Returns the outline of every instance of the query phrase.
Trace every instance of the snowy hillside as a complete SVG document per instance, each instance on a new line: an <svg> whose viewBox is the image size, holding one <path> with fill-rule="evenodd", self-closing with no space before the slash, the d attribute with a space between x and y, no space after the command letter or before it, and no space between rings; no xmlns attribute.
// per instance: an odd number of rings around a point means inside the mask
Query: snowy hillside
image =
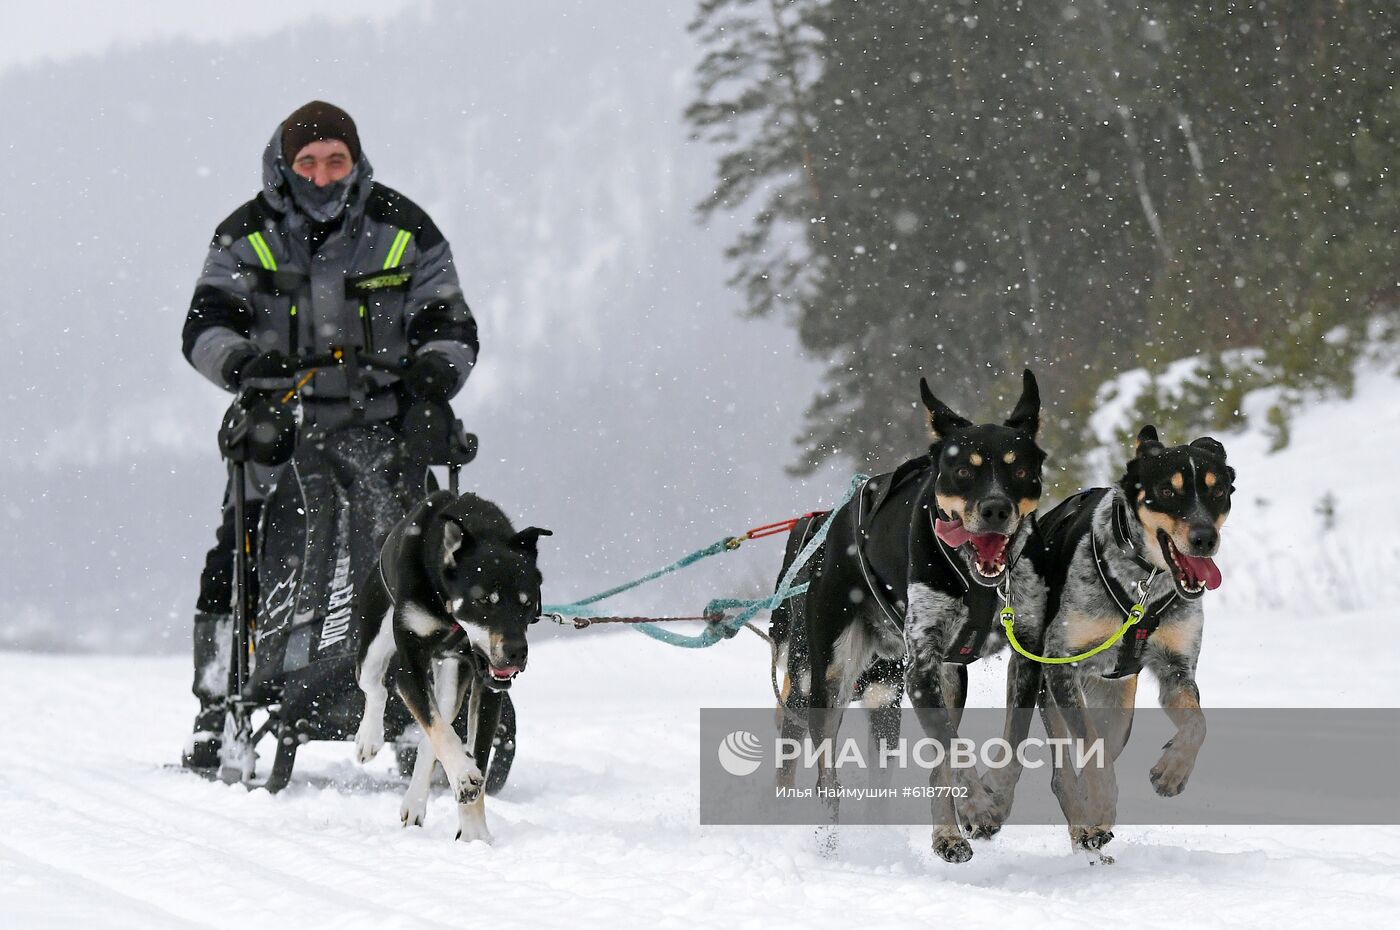
<svg viewBox="0 0 1400 930"><path fill-rule="evenodd" d="M423 829L402 829L396 816L403 784L383 757L365 771L353 762L349 744L316 744L304 752L292 785L279 796L210 784L171 770L194 708L185 659L0 655L0 823L0 926L120 927L245 926L367 927L460 926L465 915L493 926L801 927L856 920L861 927L997 926L1082 927L1085 922L1142 927L1380 925L1400 904L1400 827L1121 827L1113 846L1116 865L1090 869L1059 828L1010 826L959 868L932 857L926 827L852 828L837 859L819 857L809 828L703 828L698 826L698 707L771 705L764 643L747 634L701 653L664 647L638 635L587 630L539 645L514 693L521 714L520 748L509 786L488 810L495 846L453 844L455 821L447 799L436 793ZM1206 706L1400 706L1400 643L1389 635L1300 675L1298 662L1336 629L1366 631L1394 622L1390 608L1304 596L1315 560L1307 540L1320 532L1311 508L1320 487L1332 488L1348 541L1380 542L1395 505L1362 477L1332 482L1329 467L1363 429L1372 450L1400 446L1400 419L1387 413L1391 374L1380 370L1362 377L1354 400L1330 402L1298 420L1296 448L1270 456L1260 436L1226 437L1242 491L1220 558L1226 586L1208 597L1206 635L1199 678ZM773 541L741 549L720 573L774 572L780 547ZM973 702L992 706L1000 700L1003 659L973 668ZM1029 773L1020 792L1048 792L1047 774ZM1138 700L1150 704L1156 688L1144 686Z"/></svg>
<svg viewBox="0 0 1400 930"><path fill-rule="evenodd" d="M1400 364L1393 351L1379 350L1357 366L1354 392L1349 398L1311 397L1290 419L1288 446L1271 452L1271 437L1260 427L1233 434L1217 432L1237 473L1236 490L1219 561L1227 582L1215 597L1223 609L1271 608L1329 614L1394 602L1400 595L1400 542L1393 529L1400 521L1400 497L1394 493L1388 463L1391 452L1400 447L1400 408L1395 402ZM1118 476L1140 424L1127 422L1123 413L1146 380L1142 371L1124 373L1112 386L1112 401L1095 413L1094 429L1105 445L1099 452L1098 469L1105 480ZM1247 396L1244 411L1249 424L1264 424L1277 393L1267 389ZM1184 375L1193 363L1187 359L1168 372L1167 382ZM1170 443L1188 442L1196 436L1163 436Z"/></svg>

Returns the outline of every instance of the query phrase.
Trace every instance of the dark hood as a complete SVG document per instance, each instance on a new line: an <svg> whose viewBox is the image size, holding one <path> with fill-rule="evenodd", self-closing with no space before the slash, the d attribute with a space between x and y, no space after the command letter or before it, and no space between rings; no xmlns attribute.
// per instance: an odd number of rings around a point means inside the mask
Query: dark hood
<svg viewBox="0 0 1400 930"><path fill-rule="evenodd" d="M295 202L291 192L294 174L282 155L281 146L282 127L280 123L265 147L262 160L263 197L272 209L288 216L295 221L305 222L308 218ZM351 176L351 187L343 216L348 216L353 220L358 220L362 215L371 190L373 178L373 168L367 156L362 152Z"/></svg>

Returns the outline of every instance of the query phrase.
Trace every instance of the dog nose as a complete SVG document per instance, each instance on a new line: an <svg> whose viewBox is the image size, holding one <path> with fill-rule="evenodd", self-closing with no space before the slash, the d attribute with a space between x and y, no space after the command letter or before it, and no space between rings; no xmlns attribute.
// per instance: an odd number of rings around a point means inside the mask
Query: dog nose
<svg viewBox="0 0 1400 930"><path fill-rule="evenodd" d="M1189 531L1188 540L1191 546L1196 553L1208 554L1214 551L1218 543L1219 535L1218 530L1211 526L1196 526Z"/></svg>
<svg viewBox="0 0 1400 930"><path fill-rule="evenodd" d="M507 665L519 668L524 666L527 660L528 646L524 640L517 643L509 642L503 646L503 656Z"/></svg>
<svg viewBox="0 0 1400 930"><path fill-rule="evenodd" d="M984 524L991 526L1002 526L1010 519L1013 509L1011 501L1006 498L991 498L983 501L979 506L978 511Z"/></svg>

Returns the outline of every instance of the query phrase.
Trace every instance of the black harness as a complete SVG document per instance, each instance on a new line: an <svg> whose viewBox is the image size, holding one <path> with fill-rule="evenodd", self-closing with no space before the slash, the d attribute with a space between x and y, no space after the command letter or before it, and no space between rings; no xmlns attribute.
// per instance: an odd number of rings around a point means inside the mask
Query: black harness
<svg viewBox="0 0 1400 930"><path fill-rule="evenodd" d="M871 478L856 496L855 528L857 560L868 589L876 601L891 633L903 638L907 607L904 602L892 604L887 593L891 589L877 575L867 559L865 545L869 538L869 527L879 509L887 502L894 492L916 478L926 482L936 476L931 458L926 455L905 462L892 473ZM973 580L955 557L955 551L939 538L934 532L935 544L963 586L962 602L967 611L966 618L944 638L941 660L946 663L967 665L977 660L997 625L998 597L996 588L982 585ZM927 509L931 531L935 517L934 509ZM1028 531L1034 532L1033 516ZM1008 564L1008 578L1014 564ZM872 490L867 504L867 489Z"/></svg>
<svg viewBox="0 0 1400 930"><path fill-rule="evenodd" d="M895 491L923 474L933 464L928 455L906 461L893 472L868 479L855 496L854 530L857 562L868 590L880 608L888 634L903 640L906 607L904 603L892 603L888 595L891 587L881 580L870 564L864 547L870 536L870 527L876 514Z"/></svg>
<svg viewBox="0 0 1400 930"><path fill-rule="evenodd" d="M378 560L378 571L391 603L397 605L398 575L410 534L404 532L410 526L414 528L413 536L420 540L435 509L455 499L450 492L439 490L418 503L406 518L393 528L382 543ZM458 647L466 636L465 631L454 621L433 648L434 653L440 655L452 652L459 652ZM471 648L465 651L475 653Z"/></svg>
<svg viewBox="0 0 1400 930"><path fill-rule="evenodd" d="M1068 498L1047 515L1041 526L1057 558L1048 611L1049 618L1057 617L1070 562L1082 539L1087 535L1097 574L1106 591L1126 619L1136 604L1145 599L1146 593L1142 587L1162 572L1139 554L1131 540L1126 506L1121 502L1115 503L1110 516L1115 545L1148 575L1136 595L1123 587L1109 571L1109 562L1100 550L1098 539L1093 533L1093 515L1109 489L1100 488L1080 492ZM1101 677L1116 679L1133 676L1140 672L1147 642L1159 626L1165 613L1179 598L1174 589L1170 596L1146 609L1141 620L1129 629L1118 646L1118 659L1114 668Z"/></svg>

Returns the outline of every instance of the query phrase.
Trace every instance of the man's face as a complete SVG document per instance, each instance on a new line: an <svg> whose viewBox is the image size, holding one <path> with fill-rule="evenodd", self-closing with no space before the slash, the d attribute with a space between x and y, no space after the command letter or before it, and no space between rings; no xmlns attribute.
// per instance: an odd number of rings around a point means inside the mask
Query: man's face
<svg viewBox="0 0 1400 930"><path fill-rule="evenodd" d="M296 155L293 161L292 168L298 175L311 181L318 187L324 187L346 177L353 168L353 162L347 144L340 140L321 140L307 144Z"/></svg>

